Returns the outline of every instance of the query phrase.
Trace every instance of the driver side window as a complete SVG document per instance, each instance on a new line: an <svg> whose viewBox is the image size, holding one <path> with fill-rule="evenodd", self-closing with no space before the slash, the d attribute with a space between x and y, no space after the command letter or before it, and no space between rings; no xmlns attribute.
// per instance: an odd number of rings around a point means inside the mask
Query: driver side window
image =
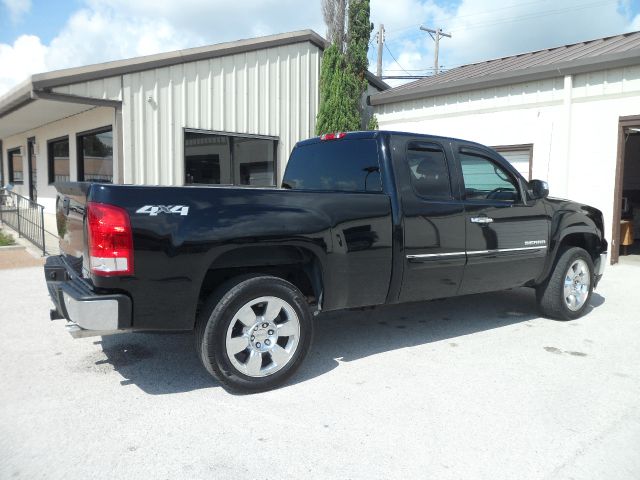
<svg viewBox="0 0 640 480"><path fill-rule="evenodd" d="M460 152L459 154L465 187L465 198L468 200L492 200L509 202L513 203L517 202L519 198L516 180L503 168L484 157Z"/></svg>

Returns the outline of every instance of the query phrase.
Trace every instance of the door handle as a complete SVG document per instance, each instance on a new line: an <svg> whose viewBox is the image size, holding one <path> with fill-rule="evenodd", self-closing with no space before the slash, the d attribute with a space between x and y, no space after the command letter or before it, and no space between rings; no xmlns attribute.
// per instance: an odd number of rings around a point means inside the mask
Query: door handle
<svg viewBox="0 0 640 480"><path fill-rule="evenodd" d="M492 218L485 216L480 216L478 217L471 217L470 220L471 223L486 224L494 222L493 218Z"/></svg>

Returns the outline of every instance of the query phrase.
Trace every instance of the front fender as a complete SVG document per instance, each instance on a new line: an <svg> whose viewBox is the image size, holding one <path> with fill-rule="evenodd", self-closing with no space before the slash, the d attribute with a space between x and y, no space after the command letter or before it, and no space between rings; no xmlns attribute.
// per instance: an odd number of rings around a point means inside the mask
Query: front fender
<svg viewBox="0 0 640 480"><path fill-rule="evenodd" d="M594 262L599 258L600 254L607 251L607 243L604 237L602 215L600 211L592 207L567 201L565 205L552 211L549 250L544 270L536 281L536 285L544 282L552 272L559 254L565 246L577 246L585 249L591 256Z"/></svg>

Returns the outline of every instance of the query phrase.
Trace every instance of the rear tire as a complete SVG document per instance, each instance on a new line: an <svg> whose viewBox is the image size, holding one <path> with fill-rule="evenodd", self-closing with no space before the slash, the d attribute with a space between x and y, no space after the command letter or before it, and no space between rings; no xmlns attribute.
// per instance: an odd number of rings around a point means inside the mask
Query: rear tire
<svg viewBox="0 0 640 480"><path fill-rule="evenodd" d="M248 393L271 389L284 383L300 366L310 348L313 332L313 319L305 297L294 285L280 278L271 276L242 276L231 280L220 287L209 297L196 323L196 351L207 371L226 387L237 392Z"/></svg>
<svg viewBox="0 0 640 480"><path fill-rule="evenodd" d="M581 317L586 311L592 294L594 282L594 269L593 262L590 256L584 249L577 247L571 247L560 252L558 259L547 281L536 289L537 302L541 313L547 317L560 320L569 320Z"/></svg>

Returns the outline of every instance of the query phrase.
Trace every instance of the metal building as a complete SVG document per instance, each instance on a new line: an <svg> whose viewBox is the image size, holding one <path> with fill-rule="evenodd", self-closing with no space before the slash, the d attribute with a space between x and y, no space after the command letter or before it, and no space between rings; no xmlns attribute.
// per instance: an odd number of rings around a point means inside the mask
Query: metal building
<svg viewBox="0 0 640 480"><path fill-rule="evenodd" d="M18 193L35 199L51 212L55 205L55 181L84 180L153 185L222 184L265 186L278 184L290 151L297 141L314 135L319 96L319 70L325 40L312 30L300 31L64 70L35 75L0 99L0 155L3 186L10 182ZM385 89L387 85L370 75L370 93Z"/></svg>

